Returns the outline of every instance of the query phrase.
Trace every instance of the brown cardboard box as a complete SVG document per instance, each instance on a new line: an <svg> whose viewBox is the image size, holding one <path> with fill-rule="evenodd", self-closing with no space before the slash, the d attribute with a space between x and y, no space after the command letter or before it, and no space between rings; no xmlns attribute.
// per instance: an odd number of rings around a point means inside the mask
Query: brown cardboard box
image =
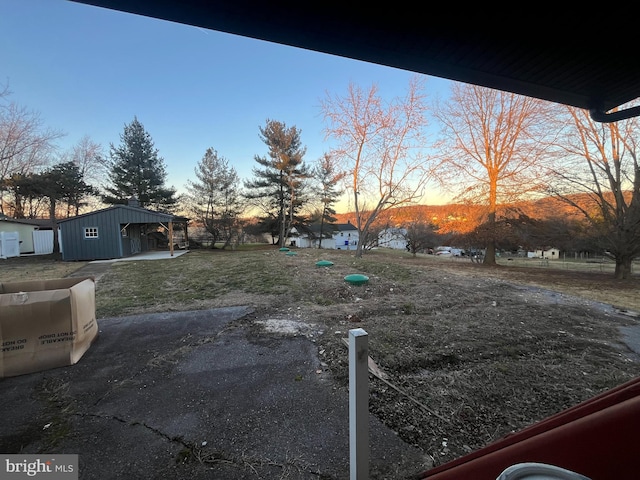
<svg viewBox="0 0 640 480"><path fill-rule="evenodd" d="M0 377L14 376L73 364L77 363L96 338L98 333L95 303L95 283L92 278L78 277L39 281L0 283Z"/></svg>

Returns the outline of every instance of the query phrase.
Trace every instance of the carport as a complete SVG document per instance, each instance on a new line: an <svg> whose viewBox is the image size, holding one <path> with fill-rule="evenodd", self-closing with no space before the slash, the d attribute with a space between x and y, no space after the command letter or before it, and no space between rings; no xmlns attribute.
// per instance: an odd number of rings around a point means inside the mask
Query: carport
<svg viewBox="0 0 640 480"><path fill-rule="evenodd" d="M172 256L175 247L186 248L188 244L188 218L134 206L130 205L118 205L59 221L62 257L65 261L117 259L152 250L158 246L149 241L148 234L159 230L167 232L167 246ZM179 236L174 235L176 226L180 232ZM176 236L180 240L176 244Z"/></svg>

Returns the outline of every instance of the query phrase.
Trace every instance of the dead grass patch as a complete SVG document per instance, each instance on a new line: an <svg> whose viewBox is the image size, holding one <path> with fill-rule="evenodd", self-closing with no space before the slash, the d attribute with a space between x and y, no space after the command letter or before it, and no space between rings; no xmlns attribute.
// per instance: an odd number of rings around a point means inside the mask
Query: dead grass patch
<svg viewBox="0 0 640 480"><path fill-rule="evenodd" d="M29 256L13 257L5 259L0 259L0 282L11 282L33 280L46 280L58 278L64 278L84 266L86 262L62 262L60 255L43 255L41 256Z"/></svg>

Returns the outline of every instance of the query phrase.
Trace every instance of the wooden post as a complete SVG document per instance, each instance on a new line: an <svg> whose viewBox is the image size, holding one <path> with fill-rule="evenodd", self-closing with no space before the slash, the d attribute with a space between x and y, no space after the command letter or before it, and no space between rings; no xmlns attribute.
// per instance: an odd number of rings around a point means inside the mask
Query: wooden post
<svg viewBox="0 0 640 480"><path fill-rule="evenodd" d="M168 232L170 251L170 256L174 256L174 252L173 231L173 222L169 220L168 227Z"/></svg>
<svg viewBox="0 0 640 480"><path fill-rule="evenodd" d="M368 401L369 397L368 378L368 334L362 328L349 330L349 412L350 462L350 480L367 480L369 475L369 422Z"/></svg>
<svg viewBox="0 0 640 480"><path fill-rule="evenodd" d="M188 228L188 222L189 221L185 220L184 227L184 236L187 247L189 245Z"/></svg>

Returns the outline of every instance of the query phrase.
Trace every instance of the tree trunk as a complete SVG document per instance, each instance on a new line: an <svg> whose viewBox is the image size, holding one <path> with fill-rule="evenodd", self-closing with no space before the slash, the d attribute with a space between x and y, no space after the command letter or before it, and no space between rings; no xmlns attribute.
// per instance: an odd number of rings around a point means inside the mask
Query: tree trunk
<svg viewBox="0 0 640 480"><path fill-rule="evenodd" d="M14 218L19 219L24 219L25 217L22 197L17 193L15 193L14 196Z"/></svg>
<svg viewBox="0 0 640 480"><path fill-rule="evenodd" d="M496 266L496 251L495 247L496 243L495 238L495 206L494 209L489 213L488 218L488 235L486 249L483 261L483 265Z"/></svg>
<svg viewBox="0 0 640 480"><path fill-rule="evenodd" d="M280 209L279 214L280 221L279 230L279 238L278 243L281 248L285 246L285 233L286 215L285 202L283 182L283 173L284 172L280 171L280 176L279 209Z"/></svg>
<svg viewBox="0 0 640 480"><path fill-rule="evenodd" d="M281 222L278 243L280 247L284 247L286 239L285 238L285 220L286 218L284 214L284 210L283 209L283 214L281 217Z"/></svg>
<svg viewBox="0 0 640 480"><path fill-rule="evenodd" d="M355 257L357 258L361 258L362 256L363 251L362 242L360 238L357 243Z"/></svg>
<svg viewBox="0 0 640 480"><path fill-rule="evenodd" d="M326 210L323 210L320 227L320 236L318 245L318 249L319 249L323 248L321 246L323 235L323 231L325 214Z"/></svg>
<svg viewBox="0 0 640 480"><path fill-rule="evenodd" d="M488 244L486 248L485 257L484 255L483 263L484 265L495 266L496 264L496 256L495 241L491 240Z"/></svg>
<svg viewBox="0 0 640 480"><path fill-rule="evenodd" d="M360 259L362 256L362 246L364 238L363 232L362 221L360 213L360 208L358 198L359 193L357 187L357 180L354 175L353 192L354 190L354 203L356 215L356 225L358 232L358 243L356 248L355 257Z"/></svg>
<svg viewBox="0 0 640 480"><path fill-rule="evenodd" d="M616 262L615 271L614 275L616 279L621 280L627 280L631 278L632 270L632 258L628 256L624 256L620 257L616 257Z"/></svg>
<svg viewBox="0 0 640 480"><path fill-rule="evenodd" d="M483 261L483 265L496 266L496 261L495 249L496 243L496 221L497 199L497 171L493 170L489 171L489 199L488 228L488 234L486 251Z"/></svg>
<svg viewBox="0 0 640 480"><path fill-rule="evenodd" d="M60 248L58 234L58 227L55 213L56 209L56 201L54 197L50 197L50 219L52 223L53 235L53 253L56 254L60 253Z"/></svg>

